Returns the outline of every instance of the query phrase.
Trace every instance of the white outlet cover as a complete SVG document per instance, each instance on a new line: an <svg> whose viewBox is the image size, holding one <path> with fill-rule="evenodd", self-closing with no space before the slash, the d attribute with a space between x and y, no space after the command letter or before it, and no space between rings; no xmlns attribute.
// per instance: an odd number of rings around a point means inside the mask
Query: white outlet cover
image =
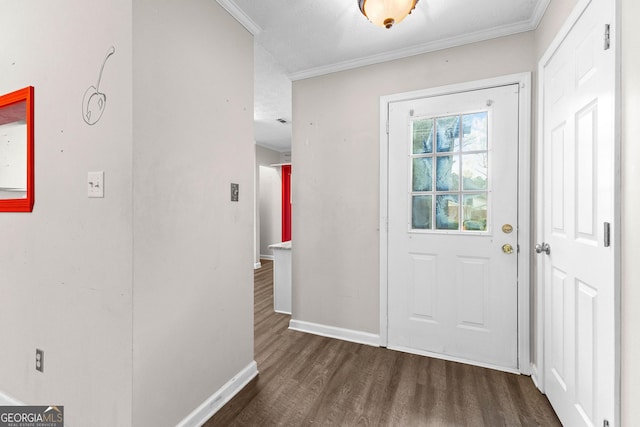
<svg viewBox="0 0 640 427"><path fill-rule="evenodd" d="M88 178L87 182L88 186L88 198L104 198L104 171L100 171L98 172L88 172Z"/></svg>

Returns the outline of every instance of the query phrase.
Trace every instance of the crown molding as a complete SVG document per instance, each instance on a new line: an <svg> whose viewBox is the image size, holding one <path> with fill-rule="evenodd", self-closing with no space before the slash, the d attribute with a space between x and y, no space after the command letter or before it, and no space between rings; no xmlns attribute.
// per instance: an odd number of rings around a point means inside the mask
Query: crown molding
<svg viewBox="0 0 640 427"><path fill-rule="evenodd" d="M530 22L533 29L537 29L550 3L550 0L542 0L537 3L536 8L533 13Z"/></svg>
<svg viewBox="0 0 640 427"><path fill-rule="evenodd" d="M538 27L550 3L550 0L541 0L537 5L530 19L526 21L485 30L474 33L423 44L403 49L399 49L384 53L354 59L288 73L287 77L293 81L310 78L332 73L399 59L478 42L534 30ZM262 32L262 28L254 21L232 0L215 0L255 37Z"/></svg>
<svg viewBox="0 0 640 427"><path fill-rule="evenodd" d="M256 23L232 0L216 0L221 6L241 24L254 36L257 36L263 29Z"/></svg>
<svg viewBox="0 0 640 427"><path fill-rule="evenodd" d="M368 56L331 64L324 66L316 67L294 72L287 74L287 77L293 81L316 77L327 74L361 67L404 58L474 43L534 30L536 28L540 18L539 18L529 20L464 35L427 43L402 49L398 49L380 54ZM540 13L540 17L544 14L547 6L543 6L541 13L538 9L535 13Z"/></svg>

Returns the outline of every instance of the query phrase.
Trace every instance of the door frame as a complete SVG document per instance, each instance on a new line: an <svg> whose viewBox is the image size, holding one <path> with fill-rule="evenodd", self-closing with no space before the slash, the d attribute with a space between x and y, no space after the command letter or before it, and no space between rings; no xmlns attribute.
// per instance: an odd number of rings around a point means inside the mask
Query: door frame
<svg viewBox="0 0 640 427"><path fill-rule="evenodd" d="M621 68L620 9L620 0L614 0L613 31L611 36L615 41L614 45L615 51L614 116L613 123L616 129L614 136L614 198L612 243L614 263L614 333L615 387L614 408L617 425L621 425L621 256L621 149L621 101L620 72ZM536 213L535 236L544 236L544 223L543 186L544 172L543 168L544 158L543 142L544 130L544 68L550 61L592 0L578 0L577 4L551 43L538 63L537 90L537 101L536 176L536 191L535 195ZM545 324L544 262L536 262L535 272L536 278L536 298L537 304L535 312L536 344L535 362L531 367L531 375L534 382L541 392L545 392L544 340Z"/></svg>
<svg viewBox="0 0 640 427"><path fill-rule="evenodd" d="M480 80L437 87L428 89L382 96L380 100L380 215L379 230L380 248L380 345L386 347L388 343L388 193L389 103L414 100L515 84L520 85L518 131L519 135L518 160L518 241L519 249L517 254L518 270L518 371L523 374L530 374L530 306L531 240L531 169L532 156L531 151L531 73L527 72Z"/></svg>

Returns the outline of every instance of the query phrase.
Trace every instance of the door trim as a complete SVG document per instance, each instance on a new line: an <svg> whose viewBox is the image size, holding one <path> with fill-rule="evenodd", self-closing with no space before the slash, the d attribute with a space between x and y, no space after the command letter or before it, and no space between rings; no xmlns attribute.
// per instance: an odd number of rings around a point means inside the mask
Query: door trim
<svg viewBox="0 0 640 427"><path fill-rule="evenodd" d="M446 95L514 84L520 85L519 109L518 184L518 218L519 222L518 285L518 371L523 374L530 374L530 298L531 232L531 79L531 73L520 73L493 78L449 85L433 88L384 96L380 97L380 200L380 220L379 224L380 252L380 345L386 347L388 343L388 169L388 157L389 141L388 137L389 103Z"/></svg>
<svg viewBox="0 0 640 427"><path fill-rule="evenodd" d="M615 369L615 386L614 408L617 425L621 424L621 263L621 181L621 98L620 75L621 65L620 20L620 0L615 0L614 22L615 54L615 78L614 125L617 129L614 136L614 204L612 245L614 252L614 310L615 346L614 351ZM544 232L543 199L543 165L544 155L543 148L544 122L544 69L569 33L587 8L592 0L578 0L577 4L545 52L538 64L537 114L536 163L536 188L535 199L536 211L535 236L542 236ZM536 330L535 363L531 365L531 375L534 382L541 392L545 393L544 360L545 309L544 300L544 264L536 262L536 296L537 306L534 313Z"/></svg>

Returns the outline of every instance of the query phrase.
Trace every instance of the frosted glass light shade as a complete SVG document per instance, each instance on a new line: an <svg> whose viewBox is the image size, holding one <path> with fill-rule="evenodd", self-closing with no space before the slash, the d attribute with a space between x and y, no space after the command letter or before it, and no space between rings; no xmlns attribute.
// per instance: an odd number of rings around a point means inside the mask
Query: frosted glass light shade
<svg viewBox="0 0 640 427"><path fill-rule="evenodd" d="M358 0L361 12L374 24L388 29L400 22L408 15L412 12L419 0Z"/></svg>

